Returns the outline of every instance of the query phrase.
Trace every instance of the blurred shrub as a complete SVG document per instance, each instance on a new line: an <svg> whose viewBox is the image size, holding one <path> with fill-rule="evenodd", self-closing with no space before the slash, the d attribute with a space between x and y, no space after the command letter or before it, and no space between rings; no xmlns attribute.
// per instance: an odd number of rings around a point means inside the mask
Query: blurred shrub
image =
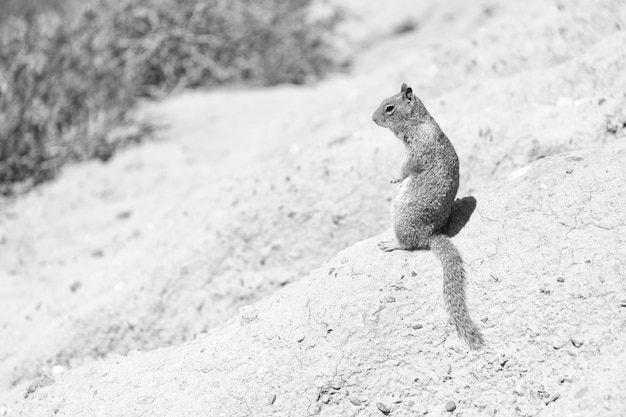
<svg viewBox="0 0 626 417"><path fill-rule="evenodd" d="M337 19L333 17L310 23L308 11L311 0L92 0L72 14L51 12L38 14L28 5L38 0L11 0L28 12L8 17L5 9L0 30L0 193L10 193L15 183L35 184L52 177L65 162L96 157L106 160L121 146L141 140L151 128L144 126L133 126L125 116L139 97L155 98L179 89L238 83L265 85L281 83L301 83L324 74L333 65L327 39ZM57 11L61 0L49 0Z"/></svg>

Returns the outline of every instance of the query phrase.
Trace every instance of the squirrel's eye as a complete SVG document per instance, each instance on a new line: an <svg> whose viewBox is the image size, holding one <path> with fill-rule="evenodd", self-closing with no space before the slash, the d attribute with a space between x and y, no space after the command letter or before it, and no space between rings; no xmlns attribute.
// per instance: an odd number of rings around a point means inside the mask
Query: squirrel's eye
<svg viewBox="0 0 626 417"><path fill-rule="evenodd" d="M387 105L385 109L386 113L391 114L393 112L394 108L394 106L392 105Z"/></svg>

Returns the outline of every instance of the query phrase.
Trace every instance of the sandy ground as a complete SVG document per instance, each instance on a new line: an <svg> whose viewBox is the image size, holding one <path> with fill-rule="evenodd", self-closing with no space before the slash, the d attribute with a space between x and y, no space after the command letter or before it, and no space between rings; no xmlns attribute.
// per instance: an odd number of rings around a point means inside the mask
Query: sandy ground
<svg viewBox="0 0 626 417"><path fill-rule="evenodd" d="M506 177L533 161L562 152L607 147L613 164L619 164L626 122L626 6L623 1L585 2L426 2L414 7L410 1L387 2L382 11L379 2L341 2L347 10L340 47L355 58L353 69L312 86L189 92L138 110L141 116L169 124L159 141L124 151L107 164L91 162L67 168L59 179L0 207L0 374L0 415L44 415L62 391L102 381L93 369L114 365L120 356L131 354L123 367L114 368L119 381L136 374L147 361L172 363L194 338L217 344L215 333L243 332L232 339L246 344L247 331L225 324L242 307L278 291L278 300L288 294L293 283L347 247L384 231L389 226L388 205L396 190L388 182L400 165L402 149L395 137L371 123L371 116L381 99L396 92L403 81L410 83L458 149L462 172L460 196L487 191L492 208L520 198L510 194ZM499 318L488 323L498 329L521 325L519 315L539 305L536 298L519 297L517 290L537 294L554 275L538 242L548 237L529 235L533 250L509 254L498 261L504 277L515 273L516 279L498 281L503 290L479 311ZM604 302L624 294L623 267L623 238L611 237L612 250L599 234L585 255L562 251L549 261L574 269L613 257L617 263L595 268L606 273L604 287L582 285L575 291L596 302L576 304L578 317L593 316ZM610 367L625 369L623 352L615 347L624 324L624 308L613 305L604 328L596 322L605 350L592 343L595 353L557 361L559 374L574 390L593 360L598 364L590 392L604 399L598 384L616 387ZM515 412L508 388L518 385L520 372L509 372L496 379L503 389L472 384L462 392L469 397L489 392L480 409L483 413ZM578 217L560 206L584 207L595 185L580 183L581 198L528 207L528 212L563 212L565 224ZM430 346L419 366L428 374L445 373L441 352ZM557 333L558 318L568 314L555 308L547 324L525 326L567 340L571 329ZM591 217L614 222L597 228L624 230L624 213L616 208ZM424 310L432 327L445 321L435 292L425 296L434 305ZM513 348L502 341L482 358L463 357L468 369ZM502 221L501 233L542 227L540 215L520 224ZM60 382L23 399L28 386L45 374ZM373 273L399 267L380 257L368 267L356 254L355 262ZM58 408L63 415L80 415L80 408L95 410L87 396L79 396L71 409ZM534 415L543 411L538 401L528 401L517 414ZM609 187L597 205L609 207L619 196ZM300 415L297 409L269 409L258 415ZM120 391L108 390L108 402L132 401ZM478 230L474 232L484 250L497 245ZM446 397L438 384L424 387L437 399ZM311 293L327 291L327 287L301 283ZM140 415L122 408L101 415ZM603 159L590 151L584 156L600 166ZM321 407L326 416L346 410ZM431 262L432 280L439 280L436 264ZM380 412L364 406L356 415ZM174 415L157 406L154 415ZM624 177L602 179L618 182L623 189ZM474 255L468 242L462 252ZM359 304L359 297L344 301Z"/></svg>

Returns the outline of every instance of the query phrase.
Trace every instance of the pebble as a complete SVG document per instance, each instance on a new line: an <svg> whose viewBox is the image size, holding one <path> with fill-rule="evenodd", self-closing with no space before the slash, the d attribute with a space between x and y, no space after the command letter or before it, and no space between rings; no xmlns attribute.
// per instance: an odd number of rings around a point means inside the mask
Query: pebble
<svg viewBox="0 0 626 417"><path fill-rule="evenodd" d="M570 338L571 342L576 348L580 348L583 345L584 341L580 336L574 336Z"/></svg>
<svg viewBox="0 0 626 417"><path fill-rule="evenodd" d="M300 342L304 341L305 337L305 335L301 335L297 336L297 339L296 339L298 343L302 343Z"/></svg>
<svg viewBox="0 0 626 417"><path fill-rule="evenodd" d="M342 388L344 384L344 382L338 375L336 378L335 377L331 383L331 387L335 389L336 390L338 390Z"/></svg>
<svg viewBox="0 0 626 417"><path fill-rule="evenodd" d="M501 358L499 360L499 364L501 368L504 368L511 358L512 357L508 354L502 354Z"/></svg>
<svg viewBox="0 0 626 417"><path fill-rule="evenodd" d="M54 365L52 368L52 373L55 375L59 375L64 373L66 369L62 366L60 365Z"/></svg>
<svg viewBox="0 0 626 417"><path fill-rule="evenodd" d="M362 403L360 399L355 396L351 395L349 398L349 400L353 405L357 406L357 407L362 405Z"/></svg>
<svg viewBox="0 0 626 417"><path fill-rule="evenodd" d="M417 323L412 326L413 329L418 330L424 327L423 326L423 325L419 323Z"/></svg>
<svg viewBox="0 0 626 417"><path fill-rule="evenodd" d="M383 298L385 299L384 300L388 303L392 303L396 302L396 301L395 297L391 296L387 296Z"/></svg>
<svg viewBox="0 0 626 417"><path fill-rule="evenodd" d="M388 406L383 403L379 402L377 402L376 405L377 407L383 414L388 415L390 412L390 410Z"/></svg>
<svg viewBox="0 0 626 417"><path fill-rule="evenodd" d="M566 280L562 277L558 277L557 279L558 280L556 281L561 283L565 281Z"/></svg>
<svg viewBox="0 0 626 417"><path fill-rule="evenodd" d="M560 349L565 346L566 340L560 339L562 338L554 337L551 343L553 348L556 349Z"/></svg>
<svg viewBox="0 0 626 417"><path fill-rule="evenodd" d="M558 381L559 384L562 384L566 382L572 382L572 378L568 376L564 376L559 378Z"/></svg>
<svg viewBox="0 0 626 417"><path fill-rule="evenodd" d="M456 405L454 401L448 401L445 405L445 410L449 412L451 412L455 410L456 409Z"/></svg>
<svg viewBox="0 0 626 417"><path fill-rule="evenodd" d="M276 394L273 393L269 395L267 400L270 405L273 405L276 399Z"/></svg>
<svg viewBox="0 0 626 417"><path fill-rule="evenodd" d="M547 405L557 400L560 396L560 394L558 393L556 393L552 395L547 399L545 400L545 404Z"/></svg>
<svg viewBox="0 0 626 417"><path fill-rule="evenodd" d="M320 397L322 403L327 404L330 402L330 396L327 394L325 394Z"/></svg>
<svg viewBox="0 0 626 417"><path fill-rule="evenodd" d="M584 387L578 391L574 396L575 399L579 399L583 397L588 391L588 387Z"/></svg>
<svg viewBox="0 0 626 417"><path fill-rule="evenodd" d="M127 219L131 216L132 212L128 210L127 210L125 211L124 211L117 213L116 217L119 219L124 220L122 219Z"/></svg>
<svg viewBox="0 0 626 417"><path fill-rule="evenodd" d="M71 292L74 293L82 286L82 283L79 281L74 281L69 287Z"/></svg>

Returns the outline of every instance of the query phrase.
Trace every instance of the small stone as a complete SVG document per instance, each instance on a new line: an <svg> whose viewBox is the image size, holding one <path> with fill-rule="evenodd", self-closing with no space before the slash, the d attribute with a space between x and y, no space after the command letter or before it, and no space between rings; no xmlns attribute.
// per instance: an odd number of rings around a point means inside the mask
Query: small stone
<svg viewBox="0 0 626 417"><path fill-rule="evenodd" d="M44 375L39 379L35 381L28 386L24 395L23 396L24 398L28 398L30 394L34 393L37 389L51 385L55 383L54 377L48 374L44 373Z"/></svg>
<svg viewBox="0 0 626 417"><path fill-rule="evenodd" d="M576 348L580 348L584 343L584 340L579 336L574 336L570 338L571 342Z"/></svg>
<svg viewBox="0 0 626 417"><path fill-rule="evenodd" d="M423 325L419 323L417 323L412 326L413 329L418 330L424 327L423 326Z"/></svg>
<svg viewBox="0 0 626 417"><path fill-rule="evenodd" d="M484 317L480 319L482 321L480 322L486 323L488 321L488 317Z"/></svg>
<svg viewBox="0 0 626 417"><path fill-rule="evenodd" d="M508 354L502 354L502 355L499 359L499 364L501 368L504 368L511 358L512 357Z"/></svg>
<svg viewBox="0 0 626 417"><path fill-rule="evenodd" d="M583 397L588 391L588 387L584 387L581 389L574 395L575 399L579 399Z"/></svg>
<svg viewBox="0 0 626 417"><path fill-rule="evenodd" d="M298 343L302 343L300 342L304 341L305 337L305 335L299 335L296 339Z"/></svg>
<svg viewBox="0 0 626 417"><path fill-rule="evenodd" d="M565 383L566 382L572 382L572 378L568 376L558 377L558 383L561 384Z"/></svg>
<svg viewBox="0 0 626 417"><path fill-rule="evenodd" d="M449 412L451 412L455 410L456 409L456 405L454 401L448 401L445 405L445 410Z"/></svg>
<svg viewBox="0 0 626 417"><path fill-rule="evenodd" d="M558 277L557 280L557 282L561 282L559 283L565 282L565 279L562 277Z"/></svg>
<svg viewBox="0 0 626 417"><path fill-rule="evenodd" d="M327 394L323 394L320 399L322 403L327 404L330 402L330 396Z"/></svg>
<svg viewBox="0 0 626 417"><path fill-rule="evenodd" d="M559 393L555 393L545 400L544 403L547 405L557 400L560 396L560 394Z"/></svg>
<svg viewBox="0 0 626 417"><path fill-rule="evenodd" d="M414 271L410 271L412 272L410 273L412 277L416 277L417 275L418 274Z"/></svg>
<svg viewBox="0 0 626 417"><path fill-rule="evenodd" d="M268 403L268 404L273 405L276 399L276 394L273 393L269 395L267 399Z"/></svg>
<svg viewBox="0 0 626 417"><path fill-rule="evenodd" d="M360 399L353 395L352 394L349 398L349 400L353 405L357 406L357 407L362 405L362 403Z"/></svg>
<svg viewBox="0 0 626 417"><path fill-rule="evenodd" d="M131 216L132 212L128 210L127 211L123 211L118 213L116 216L117 218L122 220L123 219L127 219Z"/></svg>
<svg viewBox="0 0 626 417"><path fill-rule="evenodd" d="M71 292L74 293L82 286L82 283L79 281L74 281L69 287Z"/></svg>
<svg viewBox="0 0 626 417"><path fill-rule="evenodd" d="M64 373L66 369L62 366L60 365L54 365L51 370L54 376L55 375L59 375Z"/></svg>
<svg viewBox="0 0 626 417"><path fill-rule="evenodd" d="M388 303L392 303L396 302L396 301L395 297L391 296L387 296L383 298L385 299L384 300Z"/></svg>
<svg viewBox="0 0 626 417"><path fill-rule="evenodd" d="M383 403L379 402L377 402L376 405L379 410L385 415L388 415L390 412L390 410L388 406Z"/></svg>
<svg viewBox="0 0 626 417"><path fill-rule="evenodd" d="M91 256L95 258L100 258L104 256L104 251L102 249L98 249L91 252Z"/></svg>

